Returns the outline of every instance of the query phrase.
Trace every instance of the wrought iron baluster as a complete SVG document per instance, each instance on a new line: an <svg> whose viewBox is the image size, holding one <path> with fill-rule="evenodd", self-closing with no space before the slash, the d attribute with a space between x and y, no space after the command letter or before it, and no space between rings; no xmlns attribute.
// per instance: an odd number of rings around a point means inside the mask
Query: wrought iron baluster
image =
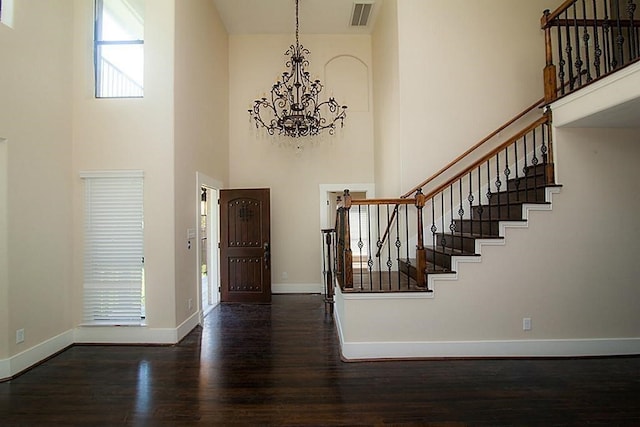
<svg viewBox="0 0 640 427"><path fill-rule="evenodd" d="M373 273L372 275L374 265L371 241L372 243L371 226L371 205L367 205L368 240L368 248L369 252L368 257L367 264L369 280L369 290L373 290Z"/></svg>
<svg viewBox="0 0 640 427"><path fill-rule="evenodd" d="M440 243L441 243L443 253L445 250L446 241L445 220L445 212L444 208L445 204L444 195L444 191L440 192L441 197L441 201L440 199L441 207L441 215L442 235Z"/></svg>
<svg viewBox="0 0 640 427"><path fill-rule="evenodd" d="M469 218L470 230L470 234L473 234L473 203L474 199L473 188L473 174L471 170L469 173L469 193L467 199L469 203ZM462 219L461 221L461 225L460 229L462 234Z"/></svg>
<svg viewBox="0 0 640 427"><path fill-rule="evenodd" d="M517 139L514 143L514 147L515 167L514 165L515 171L515 178L516 196L516 200L520 200L520 185L521 181L519 175L519 171L518 160L519 162L518 153L518 141Z"/></svg>
<svg viewBox="0 0 640 427"><path fill-rule="evenodd" d="M388 250L388 258L386 264L388 272L389 284L389 290L391 290L392 282L392 272L391 274L393 263L391 260L391 252L390 235L389 237L389 244L387 244ZM386 224L390 224L390 217L389 204L386 204Z"/></svg>
<svg viewBox="0 0 640 427"><path fill-rule="evenodd" d="M618 62L621 67L625 64L624 55L624 41L625 41L622 30L619 1L617 4L616 17L617 31L616 40L617 52L619 61Z"/></svg>
<svg viewBox="0 0 640 427"><path fill-rule="evenodd" d="M546 127L543 123L540 128L541 130L541 145L540 150L544 167L543 166L544 180L545 184L549 183L547 168L548 159L547 152L546 137L545 132L546 134Z"/></svg>
<svg viewBox="0 0 640 427"><path fill-rule="evenodd" d="M377 243L378 253L381 253L382 243L380 234L380 205L376 205L376 209L377 215L376 214L377 224ZM381 257L379 255L378 260L378 286L379 290L382 290L382 275L383 273L381 261Z"/></svg>
<svg viewBox="0 0 640 427"><path fill-rule="evenodd" d="M507 211L510 211L510 204L509 185L508 187L509 182L509 178L511 174L511 170L509 166L508 146L506 146L504 151L505 157L505 167L504 171L505 181L505 187L506 191L505 195L506 199ZM498 202L500 201L498 198Z"/></svg>
<svg viewBox="0 0 640 427"><path fill-rule="evenodd" d="M571 41L571 34L570 30L568 10L565 10L564 14L565 24L565 29L566 43L565 50L567 58L567 62L569 75L569 89L572 90L574 89L576 79L573 70L573 49Z"/></svg>
<svg viewBox="0 0 640 427"><path fill-rule="evenodd" d="M436 260L436 256L435 252L436 246L436 234L438 230L436 225L435 222L435 197L434 195L431 199L432 213L432 224L430 229L432 233L432 248L433 258L432 262L435 270Z"/></svg>
<svg viewBox="0 0 640 427"><path fill-rule="evenodd" d="M487 191L486 195L487 199L488 221L489 229L490 231L492 226L491 223L492 216L491 207L491 199L492 195L491 188L491 181L490 172L491 174L490 160L487 160L486 164L487 168ZM488 232L491 233L491 231Z"/></svg>
<svg viewBox="0 0 640 427"><path fill-rule="evenodd" d="M478 206L477 210L479 217L479 234L482 235L484 231L484 226L482 221L484 212L483 209L482 204L481 175L481 165L479 165L478 168ZM473 229L471 231L473 234Z"/></svg>
<svg viewBox="0 0 640 427"><path fill-rule="evenodd" d="M528 171L529 169L527 155L528 157L527 148L527 138L526 133L523 137L524 162L523 171L523 176L525 184L525 194L527 198L529 195Z"/></svg>
<svg viewBox="0 0 640 427"><path fill-rule="evenodd" d="M633 0L628 0L626 7L627 16L629 20L628 34L629 46L629 61L632 61L636 56L636 50L637 36L635 30L634 15L636 8L636 6Z"/></svg>
<svg viewBox="0 0 640 427"><path fill-rule="evenodd" d="M463 178L458 179L459 187L459 206L458 213L460 222L460 226L455 226L456 231L459 231L459 238L461 250L464 246L464 240L462 234L462 226L461 226L464 214L463 201ZM453 213L452 215L452 222L453 220Z"/></svg>
<svg viewBox="0 0 640 427"><path fill-rule="evenodd" d="M562 34L562 28L558 25L556 30L558 39L558 58L559 58L558 62L559 66L558 70L558 74L560 86L560 91L563 96L565 93L565 68L566 62L564 58L564 54Z"/></svg>
<svg viewBox="0 0 640 427"><path fill-rule="evenodd" d="M602 52L599 41L598 26L598 17L596 0L592 0L593 16L593 23L594 45L594 63L593 63L596 74L596 78L600 77L601 73L600 69Z"/></svg>
<svg viewBox="0 0 640 427"><path fill-rule="evenodd" d="M614 62L614 56L612 53L612 48L611 25L609 15L608 1L604 1L604 16L602 29L603 33L603 42L605 50L605 72L607 73L611 71L615 67Z"/></svg>
<svg viewBox="0 0 640 427"><path fill-rule="evenodd" d="M451 235L449 244L452 246L454 245L455 233L455 225L454 220L453 201L454 193L453 186L453 182L450 186L449 190L450 196L450 217L451 215L449 226L450 231L450 235Z"/></svg>
<svg viewBox="0 0 640 427"><path fill-rule="evenodd" d="M590 40L590 35L588 31L589 28L587 20L586 0L582 0L583 24L583 34L582 38L584 43L585 65L586 77L587 83L592 81L591 69L590 56L589 44Z"/></svg>
<svg viewBox="0 0 640 427"><path fill-rule="evenodd" d="M578 85L578 87L582 86L582 76L583 72L582 67L584 64L581 56L580 49L581 51L580 40L579 27L577 14L576 3L574 2L572 6L573 14L573 23L575 35L575 41L576 59L575 64L576 70L576 74Z"/></svg>
<svg viewBox="0 0 640 427"><path fill-rule="evenodd" d="M407 205L404 206L405 214L405 221L406 243L406 249L407 271L407 281L409 284L410 280L410 273L411 265L409 249L409 218L408 214L409 210Z"/></svg>
<svg viewBox="0 0 640 427"><path fill-rule="evenodd" d="M496 189L496 193L499 193L502 185L502 182L500 178L501 171L500 170L500 164L499 153L500 152L496 153L496 179L495 183Z"/></svg>
<svg viewBox="0 0 640 427"><path fill-rule="evenodd" d="M359 262L358 262L360 281L360 290L364 289L363 283L364 283L363 271L362 266L363 252L362 252L364 245L362 238L362 205L358 205L358 237L359 237L357 245L359 249Z"/></svg>
<svg viewBox="0 0 640 427"><path fill-rule="evenodd" d="M396 262L397 262L398 278L398 289L400 289L401 278L400 265L400 256L401 248L402 244L400 238L400 219L398 209L398 205L396 205L394 209L394 216L396 219L396 240L395 244L397 253Z"/></svg>

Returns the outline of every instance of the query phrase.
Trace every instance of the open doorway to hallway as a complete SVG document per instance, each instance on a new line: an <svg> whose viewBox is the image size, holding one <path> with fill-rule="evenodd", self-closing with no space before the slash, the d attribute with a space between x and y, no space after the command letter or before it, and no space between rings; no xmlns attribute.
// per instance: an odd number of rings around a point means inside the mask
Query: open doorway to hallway
<svg viewBox="0 0 640 427"><path fill-rule="evenodd" d="M219 213L218 206L219 190L223 184L198 173L198 221L199 233L198 256L198 289L201 320L220 302L219 286L220 282L219 273L219 251L218 247L219 237Z"/></svg>
<svg viewBox="0 0 640 427"><path fill-rule="evenodd" d="M375 184L371 183L351 183L349 184L320 184L320 219L321 229L325 229L334 228L336 215L337 201L338 196L342 196L345 189L349 189L352 197L358 199L375 198ZM354 209L349 214L355 216L352 220L353 223L367 224L369 220L364 211ZM354 258L355 267L359 268L368 260L364 257L358 256ZM357 241L353 241L352 247L357 247ZM366 239L362 239L363 244L367 244ZM323 265L324 260L321 260L319 265ZM318 239L322 247L322 239ZM325 272L321 270L321 278ZM367 253L368 247L366 252L364 249L361 253ZM324 278L322 278L320 283L324 283ZM357 232L352 234L357 237Z"/></svg>

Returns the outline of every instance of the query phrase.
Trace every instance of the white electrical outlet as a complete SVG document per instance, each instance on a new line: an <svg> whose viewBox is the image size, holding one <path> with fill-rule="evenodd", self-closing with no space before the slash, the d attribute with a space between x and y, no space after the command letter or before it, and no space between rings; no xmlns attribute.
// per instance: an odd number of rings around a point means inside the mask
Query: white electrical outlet
<svg viewBox="0 0 640 427"><path fill-rule="evenodd" d="M17 330L16 331L16 344L24 342L25 338L25 334L24 329L19 329Z"/></svg>
<svg viewBox="0 0 640 427"><path fill-rule="evenodd" d="M525 331L530 331L532 328L532 322L531 318L523 318L523 323L522 323L524 332Z"/></svg>

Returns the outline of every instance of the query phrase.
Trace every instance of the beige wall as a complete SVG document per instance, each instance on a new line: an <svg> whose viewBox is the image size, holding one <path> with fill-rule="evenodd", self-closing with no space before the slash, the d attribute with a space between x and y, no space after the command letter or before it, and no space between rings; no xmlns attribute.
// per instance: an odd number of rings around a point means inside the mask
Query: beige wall
<svg viewBox="0 0 640 427"><path fill-rule="evenodd" d="M301 43L311 51L309 72L325 83L324 66L338 56L349 58L353 67L339 67L348 71L341 76L331 75L334 80L339 78L343 92L334 91L327 81L325 90L328 97L333 92L338 102L359 107L348 111L344 129L338 131L336 136L313 141L303 140L304 148L300 151L291 145L291 140L280 137L268 137L262 132L258 133L250 122L247 111L257 97L262 97L285 69L285 51L294 40L290 35L229 36L230 97L229 108L230 127L229 178L230 187L271 187L272 281L275 287L316 284L319 291L320 264L320 209L318 191L320 184L344 183L373 183L373 117L370 105L362 105L353 94L360 93L361 85L366 84L365 93L371 94L371 42L369 36L345 36L301 35ZM364 66L367 70L368 82L353 78L360 75ZM345 88L345 82L355 86L353 93Z"/></svg>
<svg viewBox="0 0 640 427"><path fill-rule="evenodd" d="M9 284L8 261L8 169L8 153L6 139L0 136L0 326L0 344L0 359L4 359L8 356L9 336L9 331L8 327L9 319L9 303L8 298Z"/></svg>
<svg viewBox="0 0 640 427"><path fill-rule="evenodd" d="M403 192L400 185L401 157L401 151L405 141L401 132L400 123L400 111L399 70L398 53L399 49L398 32L398 0L387 0L380 3L381 10L376 21L375 30L372 37L373 57L374 95L377 102L374 107L374 124L375 132L374 136L375 152L375 182L378 197L397 197Z"/></svg>
<svg viewBox="0 0 640 427"><path fill-rule="evenodd" d="M69 298L71 278L72 247L71 234L71 132L72 108L70 96L72 76L71 59L73 4L65 0L26 0L15 3L13 29L0 25L0 50L2 58L0 69L0 136L8 139L2 143L7 165L0 166L8 184L8 194L0 195L0 214L7 213L8 231L5 242L8 255L0 256L0 267L3 271L0 281L0 359L14 355L67 330L71 327L70 305ZM25 330L25 343L15 344L15 331L21 328Z"/></svg>
<svg viewBox="0 0 640 427"><path fill-rule="evenodd" d="M401 138L400 186L404 192L428 177L473 144L543 95L541 71L544 65L544 41L539 22L543 10L547 7L555 7L558 3L547 0L491 0L479 2L460 0L443 1L435 0L405 0L397 2L399 59L400 129L396 136ZM382 141L376 146L384 146L388 141Z"/></svg>
<svg viewBox="0 0 640 427"><path fill-rule="evenodd" d="M176 1L175 82L175 136L174 157L175 179L175 234L176 274L175 307L178 325L197 309L199 276L196 247L199 243L199 237L191 240L191 249L187 248L187 229L193 229L199 232L199 193L196 187L196 171L225 184L228 178L228 43L225 29L211 0ZM192 310L188 309L188 299L193 301Z"/></svg>
<svg viewBox="0 0 640 427"><path fill-rule="evenodd" d="M146 308L148 326L156 328L172 328L176 326L175 298L174 163L174 0L155 0L146 2L145 19L145 95L143 99L95 99L93 93L92 20L93 0L75 0L74 50L73 113L73 165L72 174L74 197L74 241L75 247L73 285L73 320L76 325L81 322L82 300L82 183L79 177L79 171L96 170L131 169L144 171L145 251Z"/></svg>

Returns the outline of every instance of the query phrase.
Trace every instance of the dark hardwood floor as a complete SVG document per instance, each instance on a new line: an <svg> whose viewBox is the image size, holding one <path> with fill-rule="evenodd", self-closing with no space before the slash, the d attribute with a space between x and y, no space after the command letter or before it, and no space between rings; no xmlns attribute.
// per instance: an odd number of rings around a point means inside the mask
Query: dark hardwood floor
<svg viewBox="0 0 640 427"><path fill-rule="evenodd" d="M460 426L465 425L517 425L538 426L561 425L640 425L640 357L544 360L450 360L341 363L333 321L325 313L321 296L275 294L272 305L226 305L216 308L207 318L203 329L197 328L178 345L169 347L109 346L75 346L13 380L0 384L0 425L194 425L361 425L406 424Z"/></svg>

